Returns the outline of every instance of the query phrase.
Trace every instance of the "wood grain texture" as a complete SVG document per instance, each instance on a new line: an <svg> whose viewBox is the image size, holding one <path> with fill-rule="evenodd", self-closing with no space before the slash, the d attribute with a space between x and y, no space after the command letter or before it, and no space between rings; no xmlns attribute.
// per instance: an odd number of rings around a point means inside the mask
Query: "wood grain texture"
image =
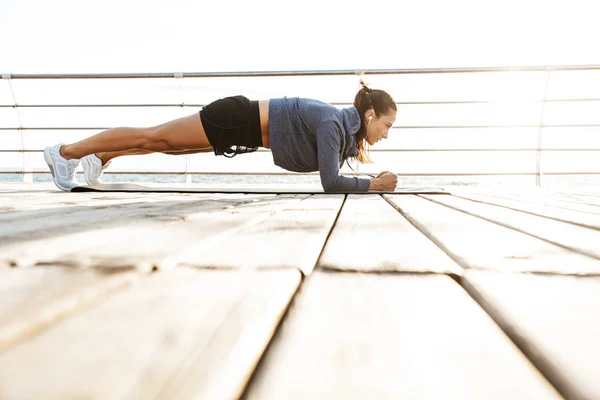
<svg viewBox="0 0 600 400"><path fill-rule="evenodd" d="M130 204L108 205L99 205L95 207L72 205L67 211L56 209L50 214L40 215L36 214L25 214L20 219L11 214L11 220L3 221L0 230L0 245L21 241L87 231L97 228L115 226L132 219L155 218L173 215L185 215L187 209L197 210L199 208L212 209L246 202L244 195L226 198L222 194L198 199L191 197L182 198L178 196L172 197L164 197L158 201L146 201Z"/></svg>
<svg viewBox="0 0 600 400"><path fill-rule="evenodd" d="M533 196L502 194L489 194L479 194L488 197L518 201L522 203L547 206L560 210L565 209L563 210L577 211L589 214L593 214L597 215L600 214L600 205L590 205L578 200L564 196L553 195L537 196Z"/></svg>
<svg viewBox="0 0 600 400"><path fill-rule="evenodd" d="M450 277L427 275L387 275L315 271L303 284L248 388L244 398L249 399L441 399L556 399L560 397L549 384L474 301Z"/></svg>
<svg viewBox="0 0 600 400"><path fill-rule="evenodd" d="M321 253L326 240L344 199L344 195L313 195L301 201L285 207L270 218L266 219L259 224L254 224L241 230L226 240L219 243L204 254L189 254L181 258L181 263L200 267L223 268L297 268L307 275L311 273Z"/></svg>
<svg viewBox="0 0 600 400"><path fill-rule="evenodd" d="M451 207L502 225L534 236L547 241L600 260L600 231L572 224L541 217L524 212L516 211L501 207L467 200L451 196L432 196L424 195L423 197Z"/></svg>
<svg viewBox="0 0 600 400"><path fill-rule="evenodd" d="M74 213L79 213L83 211L92 211L110 207L140 203L145 203L149 204L171 200L183 203L200 200L200 195L192 197L192 195L181 195L151 194L148 196L126 194L118 193L116 197L109 194L96 194L92 196L64 194L58 195L44 195L38 193L34 196L11 198L4 198L0 200L0 223L4 224L12 221L45 218L60 215L66 215ZM204 198L209 198L206 194Z"/></svg>
<svg viewBox="0 0 600 400"><path fill-rule="evenodd" d="M277 209L306 196L261 196L235 195L237 197L208 199L187 203L169 202L161 206L157 205L124 206L123 211L103 210L92 213L95 220L104 222L91 224L89 219L82 219L78 225L69 231L60 230L56 236L47 234L24 241L12 241L0 247L0 259L11 260L18 265L57 263L69 265L113 267L118 266L135 266L142 269L148 269L155 265L160 265L162 260L190 246L214 240L221 233L231 230L235 231L247 221L259 218L267 218ZM123 214L118 218L114 217L115 212Z"/></svg>
<svg viewBox="0 0 600 400"><path fill-rule="evenodd" d="M322 268L342 270L367 271L402 271L447 273L460 274L462 269L430 240L419 231L379 195L349 195L346 200L318 264Z"/></svg>
<svg viewBox="0 0 600 400"><path fill-rule="evenodd" d="M573 192L560 192L555 195L560 196L564 198L584 204L597 207L600 206L600 194L596 193L597 194L589 194Z"/></svg>
<svg viewBox="0 0 600 400"><path fill-rule="evenodd" d="M516 231L467 214L417 196L384 196L393 204L413 223L464 268L521 272L534 272L581 275L600 274L600 261L565 249Z"/></svg>
<svg viewBox="0 0 600 400"><path fill-rule="evenodd" d="M239 396L297 287L302 275L297 271L205 271L182 267L170 271L153 274L128 291L116 295L90 310L73 316L24 344L12 349L0 357L0 399L192 399L231 399Z"/></svg>
<svg viewBox="0 0 600 400"><path fill-rule="evenodd" d="M139 275L129 270L120 270L107 271L87 269L78 269L50 266L29 268L0 268L0 353L19 342L25 340L58 322L70 314L80 311L114 291L124 289L137 281Z"/></svg>
<svg viewBox="0 0 600 400"><path fill-rule="evenodd" d="M468 271L464 279L467 290L471 293L511 336L538 367L568 399L600 399L600 330L600 278L594 277L537 276L477 271Z"/></svg>
<svg viewBox="0 0 600 400"><path fill-rule="evenodd" d="M459 195L461 196L454 196L477 202L494 205L517 211L525 212L529 214L552 219L563 222L575 224L587 228L600 230L600 208L598 209L599 213L597 214L572 210L544 205L531 204L516 200L510 199L506 199L482 195Z"/></svg>

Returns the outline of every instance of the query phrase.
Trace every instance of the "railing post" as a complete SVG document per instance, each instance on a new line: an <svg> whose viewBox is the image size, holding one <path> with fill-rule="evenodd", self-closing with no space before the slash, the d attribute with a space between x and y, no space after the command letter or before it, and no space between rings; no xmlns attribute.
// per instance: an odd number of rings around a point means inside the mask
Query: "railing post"
<svg viewBox="0 0 600 400"><path fill-rule="evenodd" d="M183 92L182 82L185 75L181 72L175 72L173 75L175 79L179 79L180 105L181 103L182 116L185 116L186 111L185 100ZM185 177L185 183L188 184L192 183L192 174L189 173L189 168L191 161L191 157L188 153L185 156L185 169L184 173Z"/></svg>
<svg viewBox="0 0 600 400"><path fill-rule="evenodd" d="M6 79L12 96L13 102L13 107L17 113L18 129L21 139L22 168L22 182L26 182L29 183L33 182L33 175L31 171L31 167L30 156L25 150L23 125L22 124L18 105L16 99L15 93L11 83L11 74L2 74L2 79Z"/></svg>
<svg viewBox="0 0 600 400"><path fill-rule="evenodd" d="M544 88L544 93L542 101L540 120L538 131L537 149L536 156L536 186L541 188L542 184L542 178L543 174L542 161L543 134L544 124L544 117L545 107L547 99L549 80L551 72L556 69L552 67L547 67L546 70L547 71L546 80Z"/></svg>

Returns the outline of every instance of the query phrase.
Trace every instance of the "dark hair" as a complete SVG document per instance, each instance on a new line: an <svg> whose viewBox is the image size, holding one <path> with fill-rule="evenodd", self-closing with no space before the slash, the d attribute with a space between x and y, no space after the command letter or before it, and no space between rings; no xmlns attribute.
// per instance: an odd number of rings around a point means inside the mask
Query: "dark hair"
<svg viewBox="0 0 600 400"><path fill-rule="evenodd" d="M360 83L362 87L356 95L353 103L360 115L361 121L361 125L359 130L356 134L356 145L359 152L355 159L362 163L368 163L372 162L370 158L366 143L367 124L365 121L365 115L368 110L373 109L377 117L388 114L392 111L397 111L396 103L388 93L382 90L370 89L361 78Z"/></svg>

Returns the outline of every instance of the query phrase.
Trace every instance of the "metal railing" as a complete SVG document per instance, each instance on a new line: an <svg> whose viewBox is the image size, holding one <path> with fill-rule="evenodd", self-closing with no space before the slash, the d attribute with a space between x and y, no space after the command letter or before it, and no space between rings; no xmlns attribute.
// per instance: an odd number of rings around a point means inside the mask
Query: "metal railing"
<svg viewBox="0 0 600 400"><path fill-rule="evenodd" d="M536 185L540 186L544 174L542 160L543 152L582 151L600 151L600 148L543 148L543 128L558 128L571 127L575 128L590 127L600 127L600 124L577 124L545 125L544 120L544 111L546 103L555 102L599 102L600 98L558 99L548 99L548 84L552 73L556 71L575 71L600 70L600 64L599 65L543 66L455 68L403 69L316 70L292 71L207 72L138 73L74 74L2 74L2 79L8 82L13 100L13 105L0 105L0 108L16 108L19 127L0 127L0 130L17 130L21 132L28 130L102 130L111 128L110 126L88 127L28 127L22 125L19 109L36 108L147 107L201 107L206 104L167 103L158 104L18 104L10 80L63 79L122 79L153 78L224 78L275 77L308 76L374 75L433 74L546 71L546 76L542 100L531 100L535 103L542 103L541 111L538 124L520 125L479 125L475 126L443 125L394 126L395 129L468 129L491 128L538 128L537 148L467 148L433 149L424 148L412 149L372 149L373 152L500 152L521 152L532 151L536 152ZM23 173L23 181L30 181L33 173L42 173L38 171L32 171L26 160L25 154L41 152L42 150L25 149L22 133L21 136L21 148L0 150L0 153L23 153L22 169L17 171L1 171L0 173L8 174ZM533 173L440 173L414 173L402 174L408 176L480 176L533 175ZM397 102L398 105L492 104L496 101L415 101L413 102ZM600 175L600 171L584 172L551 172L547 175ZM183 174L180 172L112 172L120 174ZM348 107L351 103L334 102L330 104ZM185 176L196 174L186 170ZM219 172L203 173L217 175ZM268 175L278 175L278 173L268 173Z"/></svg>

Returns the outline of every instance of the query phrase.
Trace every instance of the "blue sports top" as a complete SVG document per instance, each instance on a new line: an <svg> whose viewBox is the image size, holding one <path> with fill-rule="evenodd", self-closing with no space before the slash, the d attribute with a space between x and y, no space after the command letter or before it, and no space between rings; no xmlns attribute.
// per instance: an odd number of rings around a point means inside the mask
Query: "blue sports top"
<svg viewBox="0 0 600 400"><path fill-rule="evenodd" d="M270 99L269 108L269 141L272 154L275 165L290 171L301 172L319 171L322 185L325 192L367 192L370 185L370 180L354 177L344 177L339 174L340 169L346 159L358 154L355 135L359 130L361 122L358 110L353 106L341 110L329 104L312 99L286 98Z"/></svg>

